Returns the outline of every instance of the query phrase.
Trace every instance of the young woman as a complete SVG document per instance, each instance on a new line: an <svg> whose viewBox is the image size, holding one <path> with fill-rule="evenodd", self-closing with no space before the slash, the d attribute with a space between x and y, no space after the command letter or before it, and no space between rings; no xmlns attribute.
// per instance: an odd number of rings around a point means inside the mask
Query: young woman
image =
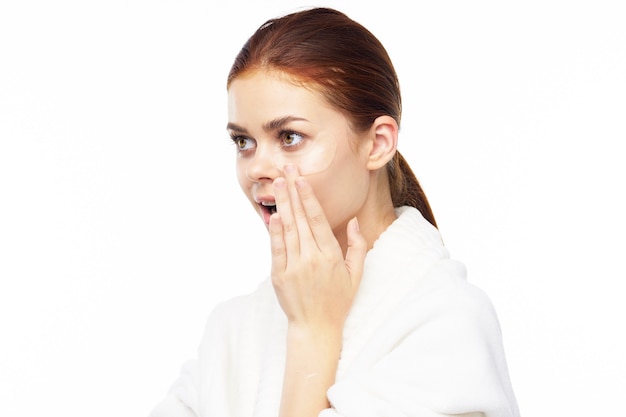
<svg viewBox="0 0 626 417"><path fill-rule="evenodd" d="M371 416L518 416L518 409L508 374L497 317L487 296L466 281L463 264L451 259L442 241L426 197L410 168L396 149L401 115L401 101L397 75L383 46L368 30L336 10L315 7L263 23L239 52L228 77L228 130L236 149L238 182L268 230L272 257L270 277L254 292L222 304L211 315L196 360L187 364L166 398L153 410L152 417L204 416L362 417Z"/></svg>

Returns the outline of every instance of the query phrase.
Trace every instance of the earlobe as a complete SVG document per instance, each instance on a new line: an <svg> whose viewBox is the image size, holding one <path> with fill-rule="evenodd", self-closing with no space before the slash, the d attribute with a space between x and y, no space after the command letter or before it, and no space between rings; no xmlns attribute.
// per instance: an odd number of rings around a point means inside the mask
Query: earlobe
<svg viewBox="0 0 626 417"><path fill-rule="evenodd" d="M393 157L397 149L398 135L399 128L397 122L391 116L380 116L373 122L371 129L372 140L367 167L371 170L375 170L384 167Z"/></svg>

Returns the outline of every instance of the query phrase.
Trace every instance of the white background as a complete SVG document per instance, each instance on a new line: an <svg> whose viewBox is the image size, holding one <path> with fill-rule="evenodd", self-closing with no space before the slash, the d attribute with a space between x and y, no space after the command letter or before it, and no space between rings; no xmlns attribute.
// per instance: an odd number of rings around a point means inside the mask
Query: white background
<svg viewBox="0 0 626 417"><path fill-rule="evenodd" d="M183 362L194 355L207 315L218 301L252 290L267 273L269 254L264 228L240 193L234 174L233 151L226 134L225 78L234 57L246 39L264 20L309 5L328 5L344 11L370 29L386 46L399 72L405 102L400 148L415 170L430 199L446 243L454 257L467 263L470 279L490 295L499 313L511 375L524 417L620 415L626 390L624 271L624 142L626 138L626 14L617 7L620 1L430 1L338 1L324 3L216 1L59 1L4 1L0 11L0 416L143 416L164 396Z"/></svg>

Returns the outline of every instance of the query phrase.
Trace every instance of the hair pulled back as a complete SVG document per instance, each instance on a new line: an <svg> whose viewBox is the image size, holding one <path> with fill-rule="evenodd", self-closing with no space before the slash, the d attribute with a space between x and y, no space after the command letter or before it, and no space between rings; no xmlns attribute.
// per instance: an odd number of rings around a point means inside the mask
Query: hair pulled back
<svg viewBox="0 0 626 417"><path fill-rule="evenodd" d="M247 41L235 59L228 76L227 88L237 76L259 69L276 70L286 73L323 94L327 101L344 113L356 131L367 131L379 116L385 115L392 116L400 126L402 105L398 78L389 56L380 41L368 30L339 11L327 8L314 8L297 12L265 22ZM416 207L430 223L436 227L435 219L427 199L415 175L404 158L397 151L387 167L392 200L395 207L406 205Z"/></svg>

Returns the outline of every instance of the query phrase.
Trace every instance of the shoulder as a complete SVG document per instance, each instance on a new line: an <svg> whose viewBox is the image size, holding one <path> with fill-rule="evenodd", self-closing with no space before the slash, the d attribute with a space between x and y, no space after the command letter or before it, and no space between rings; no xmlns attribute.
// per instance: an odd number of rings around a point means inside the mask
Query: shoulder
<svg viewBox="0 0 626 417"><path fill-rule="evenodd" d="M466 280L464 264L451 260L438 261L399 298L393 311L388 314L349 365L346 372L329 391L329 398L335 407L342 410L357 407L364 412L369 402L362 399L374 396L383 402L382 407L402 407L405 415L417 415L429 410L432 415L454 415L482 411L485 416L517 416L516 404L509 379L499 325L491 300L484 291Z"/></svg>
<svg viewBox="0 0 626 417"><path fill-rule="evenodd" d="M395 312L389 319L406 325L405 332L420 331L433 328L442 335L448 332L457 336L473 334L481 338L496 339L501 337L500 327L495 309L490 298L482 289L471 283L466 278L465 266L460 262L453 260L440 260L432 268L399 302Z"/></svg>
<svg viewBox="0 0 626 417"><path fill-rule="evenodd" d="M424 302L432 300L433 305L437 305L444 309L476 310L493 309L490 298L482 289L468 281L466 275L466 269L463 263L450 259L445 259L435 263L431 269L408 295L409 298L417 298Z"/></svg>

